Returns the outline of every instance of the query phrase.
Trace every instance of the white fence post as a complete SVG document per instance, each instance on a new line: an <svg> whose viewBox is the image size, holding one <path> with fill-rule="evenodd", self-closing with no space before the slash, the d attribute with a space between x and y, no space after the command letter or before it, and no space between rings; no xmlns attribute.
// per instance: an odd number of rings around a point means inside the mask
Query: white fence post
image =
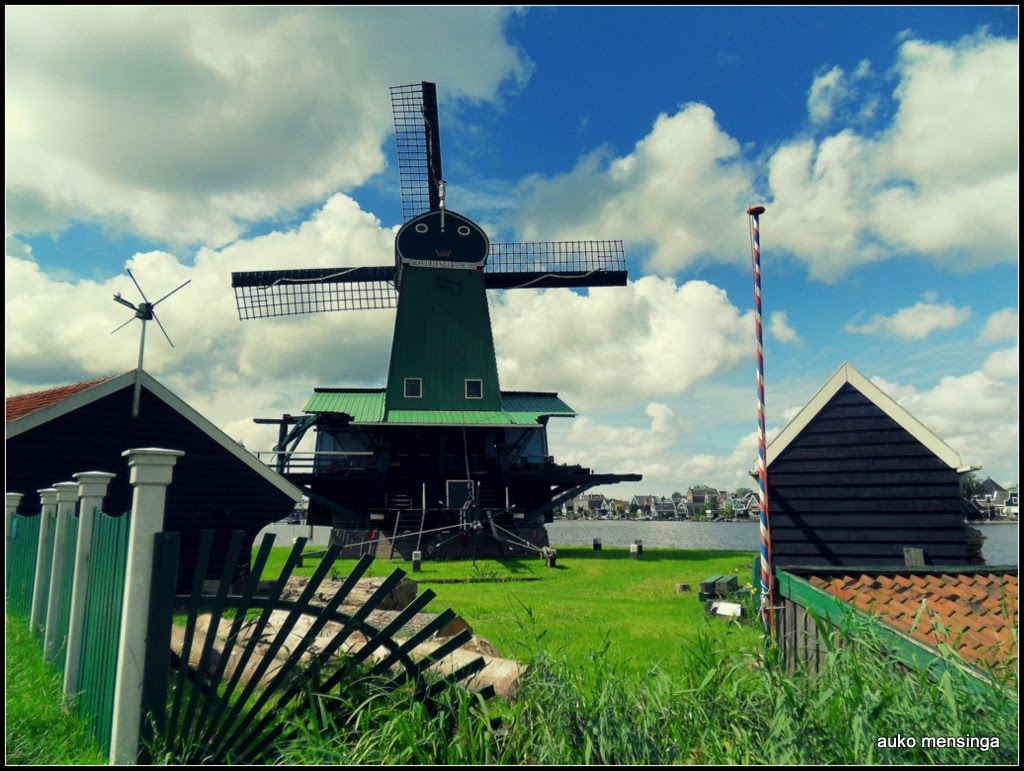
<svg viewBox="0 0 1024 771"><path fill-rule="evenodd" d="M56 521L53 556L51 567L43 650L44 660L53 662L63 641L58 639L59 629L59 612L64 586L64 577L67 571L72 570L73 566L65 562L65 543L68 531L68 515L73 512L78 495L78 485L74 482L62 482L54 485L57 495Z"/></svg>
<svg viewBox="0 0 1024 771"><path fill-rule="evenodd" d="M104 472L83 472L72 475L77 481L79 504L79 528L74 570L64 675L63 693L66 698L77 693L80 671L81 649L84 631L86 603L92 547L94 511L101 508L110 480L116 475Z"/></svg>
<svg viewBox="0 0 1024 771"><path fill-rule="evenodd" d="M41 627L45 610L47 606L48 584L53 553L53 514L56 505L57 491L51 487L38 491L41 502L41 516L30 618L30 629L34 633Z"/></svg>
<svg viewBox="0 0 1024 771"><path fill-rule="evenodd" d="M162 530L167 486L172 480L172 469L178 457L184 455L182 451L149 448L125 451L130 469L130 481L134 488L124 594L115 687L110 758L111 764L136 764L138 758L146 636L148 628L155 534Z"/></svg>
<svg viewBox="0 0 1024 771"><path fill-rule="evenodd" d="M5 495L5 507L6 511L5 528L5 543L9 542L13 517L16 512L22 498L23 494L19 493L7 492Z"/></svg>

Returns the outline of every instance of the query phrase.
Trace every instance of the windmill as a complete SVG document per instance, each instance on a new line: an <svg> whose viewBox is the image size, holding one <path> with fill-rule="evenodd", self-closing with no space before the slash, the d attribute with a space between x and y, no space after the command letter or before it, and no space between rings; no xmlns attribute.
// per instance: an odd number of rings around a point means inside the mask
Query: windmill
<svg viewBox="0 0 1024 771"><path fill-rule="evenodd" d="M141 375L143 364L147 321L155 321L169 344L173 347L173 343L156 314L155 307L188 284L191 280L185 282L153 303L149 302L144 292L132 273L130 269L126 269L129 276L143 298L143 302L136 305L124 299L120 293L116 293L113 297L114 301L134 311L134 316L113 330L111 334L115 333L137 319L141 321L142 325L140 336L139 352L131 415L133 420L138 417L141 386Z"/></svg>
<svg viewBox="0 0 1024 771"><path fill-rule="evenodd" d="M486 290L565 287L624 286L628 275L621 241L492 242L477 223L447 207L435 84L426 82L391 88L404 223L396 235L394 264L365 267L235 272L231 276L240 320L330 311L397 308L387 381L383 389L316 388L302 415L256 421L279 425L276 467L310 492L310 522L334 525L336 540L367 538L367 532L388 532L391 552L409 553L428 532L439 532L433 546L448 544L462 530L488 531L501 550L521 540L531 548L546 545L545 522L554 506L595 485L640 480L638 475L593 474L586 468L554 464L547 451L546 426L549 418L577 414L553 393L500 391ZM304 467L294 448L310 428L317 430L317 451Z"/></svg>

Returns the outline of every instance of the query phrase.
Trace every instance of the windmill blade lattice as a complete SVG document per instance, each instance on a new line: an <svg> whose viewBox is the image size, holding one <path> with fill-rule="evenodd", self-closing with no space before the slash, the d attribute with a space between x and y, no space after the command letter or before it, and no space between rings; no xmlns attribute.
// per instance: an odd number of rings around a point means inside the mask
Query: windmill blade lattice
<svg viewBox="0 0 1024 771"><path fill-rule="evenodd" d="M427 82L391 87L391 95L404 222L428 211L436 211L441 205L439 184L443 180L436 84Z"/></svg>
<svg viewBox="0 0 1024 771"><path fill-rule="evenodd" d="M240 320L345 310L388 309L397 307L397 291L395 285L395 268L391 266L340 268L237 272L231 275Z"/></svg>
<svg viewBox="0 0 1024 771"><path fill-rule="evenodd" d="M618 240L600 241L518 242L491 242L489 259L485 271L485 282L488 289L538 288L605 286L624 286L627 282L627 268L622 242Z"/></svg>

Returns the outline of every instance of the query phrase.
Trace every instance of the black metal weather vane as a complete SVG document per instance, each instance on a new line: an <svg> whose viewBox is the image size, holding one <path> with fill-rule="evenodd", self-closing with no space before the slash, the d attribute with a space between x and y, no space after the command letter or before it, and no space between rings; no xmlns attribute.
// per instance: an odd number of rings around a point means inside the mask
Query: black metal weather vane
<svg viewBox="0 0 1024 771"><path fill-rule="evenodd" d="M146 330L146 322L155 321L171 347L174 345L155 312L155 307L191 282L191 278L153 303L149 302L144 292L132 273L130 269L126 269L129 276L132 280L144 300L136 305L123 298L120 291L113 296L114 301L128 308L134 312L134 316L110 332L113 334L137 319L142 322L138 357L131 415L133 420L138 417L141 385L141 374L143 366Z"/></svg>

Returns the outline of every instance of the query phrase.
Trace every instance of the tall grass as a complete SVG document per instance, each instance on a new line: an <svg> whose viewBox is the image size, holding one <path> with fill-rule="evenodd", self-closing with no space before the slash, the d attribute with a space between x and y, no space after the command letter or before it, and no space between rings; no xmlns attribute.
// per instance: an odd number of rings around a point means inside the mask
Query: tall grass
<svg viewBox="0 0 1024 771"><path fill-rule="evenodd" d="M6 673L6 749L5 760L8 765L100 765L106 763L106 758L83 721L61 706L63 700L60 674L43 662L39 641L30 634L27 624L22 619L5 617L6 641L5 661Z"/></svg>
<svg viewBox="0 0 1024 771"><path fill-rule="evenodd" d="M831 647L819 673L785 671L756 653L723 656L714 639L705 633L687 645L683 666L669 671L653 669L637 678L607 644L582 664L537 651L514 704L482 703L470 694L453 692L443 710L435 714L409 699L369 695L339 711L324 702L304 728L301 739L281 749L279 761L291 763L516 764L1013 764L1017 755L1018 706L1013 690L996 686L980 690L969 688L967 677L953 669L939 679L908 671L883 654L882 645L869 626L862 626ZM922 747L922 737L998 738L999 747ZM879 739L914 738L915 747L879 747ZM503 723L496 729L491 721L499 712Z"/></svg>

